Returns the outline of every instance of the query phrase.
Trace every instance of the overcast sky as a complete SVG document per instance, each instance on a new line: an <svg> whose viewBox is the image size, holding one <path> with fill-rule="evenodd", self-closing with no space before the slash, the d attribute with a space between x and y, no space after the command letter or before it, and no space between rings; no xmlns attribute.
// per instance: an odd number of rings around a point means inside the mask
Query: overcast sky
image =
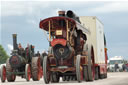
<svg viewBox="0 0 128 85"><path fill-rule="evenodd" d="M128 12L128 2L93 2L95 1L87 2L76 2L70 1L56 2L58 1L51 2L31 1L15 1L11 2L7 1L2 1L1 4L1 10L0 33L1 31L0 36L1 37L0 42L4 47L8 54L10 53L10 49L12 49L12 35L13 33L17 33L18 35L18 43L22 43L23 47L26 47L27 43L29 43L35 45L35 49L40 51L47 50L47 49L49 45L45 36L42 30L40 29L39 28L39 23L41 19L44 19L48 17L55 16L57 15L57 11L60 10L72 10L79 16L97 16L100 21L102 21L104 25L104 31L106 35L107 41L108 55L109 57L118 56L123 56L128 59Z"/></svg>

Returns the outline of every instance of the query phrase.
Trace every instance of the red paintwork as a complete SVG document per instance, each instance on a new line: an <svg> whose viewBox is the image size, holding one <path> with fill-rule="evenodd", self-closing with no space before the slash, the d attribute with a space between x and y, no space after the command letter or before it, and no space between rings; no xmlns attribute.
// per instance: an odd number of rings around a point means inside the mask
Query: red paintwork
<svg viewBox="0 0 128 85"><path fill-rule="evenodd" d="M52 48L53 47L57 44L62 44L60 45L66 46L66 40L64 39L53 39L51 43Z"/></svg>
<svg viewBox="0 0 128 85"><path fill-rule="evenodd" d="M92 65L92 69L93 81L95 77L95 60L94 55L94 51L95 50L91 49L91 53L92 63L93 67Z"/></svg>
<svg viewBox="0 0 128 85"><path fill-rule="evenodd" d="M107 52L107 48L105 48L105 63L107 64L108 57Z"/></svg>
<svg viewBox="0 0 128 85"><path fill-rule="evenodd" d="M64 69L58 68L51 68L50 71L56 72L60 72L64 73L68 71L73 71L73 72L77 69L74 67L70 67L66 68L62 68Z"/></svg>
<svg viewBox="0 0 128 85"><path fill-rule="evenodd" d="M6 68L7 67L3 66L3 73L2 71L3 78L4 83L6 79Z"/></svg>
<svg viewBox="0 0 128 85"><path fill-rule="evenodd" d="M40 59L39 57L37 63L38 69L38 73L37 77L38 75L38 80L40 80L42 74L41 73L41 66Z"/></svg>
<svg viewBox="0 0 128 85"><path fill-rule="evenodd" d="M56 66L56 58L52 56L52 57L49 58L50 64L52 66Z"/></svg>
<svg viewBox="0 0 128 85"><path fill-rule="evenodd" d="M42 71L40 71L41 73L40 79L41 77L42 79L43 73L43 69L42 66L40 70Z"/></svg>
<svg viewBox="0 0 128 85"><path fill-rule="evenodd" d="M100 74L104 74L107 73L107 65L105 64L98 64L100 68Z"/></svg>
<svg viewBox="0 0 128 85"><path fill-rule="evenodd" d="M83 74L83 69L80 70L81 76L81 80L85 79L82 77L84 77ZM80 65L80 67L81 67L81 66Z"/></svg>
<svg viewBox="0 0 128 85"><path fill-rule="evenodd" d="M128 64L125 65L128 67Z"/></svg>
<svg viewBox="0 0 128 85"><path fill-rule="evenodd" d="M72 26L76 24L75 22L76 21L70 18L64 17L51 17L46 19L45 19L41 21L40 22L39 26L42 30L43 29L47 31L49 30L49 21L50 21L52 25L51 25L52 27L53 23L55 24L58 20L66 20L64 21L68 20L72 25ZM61 28L57 25L55 26L58 26L54 28Z"/></svg>
<svg viewBox="0 0 128 85"><path fill-rule="evenodd" d="M95 64L95 66L99 66L99 64Z"/></svg>
<svg viewBox="0 0 128 85"><path fill-rule="evenodd" d="M107 72L107 58L108 60L107 52L107 48L103 49L105 50L105 63L103 64L95 64L95 66L99 66L100 72L100 74L106 74Z"/></svg>

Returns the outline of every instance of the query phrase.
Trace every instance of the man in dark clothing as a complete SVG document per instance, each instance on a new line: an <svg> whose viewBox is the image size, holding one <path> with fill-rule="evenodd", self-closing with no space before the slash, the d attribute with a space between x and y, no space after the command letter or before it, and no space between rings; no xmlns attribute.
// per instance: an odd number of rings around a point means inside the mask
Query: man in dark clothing
<svg viewBox="0 0 128 85"><path fill-rule="evenodd" d="M125 64L122 65L123 71L127 70L126 69L126 68Z"/></svg>
<svg viewBox="0 0 128 85"><path fill-rule="evenodd" d="M119 69L118 63L115 63L115 72L117 72L118 67Z"/></svg>
<svg viewBox="0 0 128 85"><path fill-rule="evenodd" d="M40 54L38 50L36 56L40 56Z"/></svg>

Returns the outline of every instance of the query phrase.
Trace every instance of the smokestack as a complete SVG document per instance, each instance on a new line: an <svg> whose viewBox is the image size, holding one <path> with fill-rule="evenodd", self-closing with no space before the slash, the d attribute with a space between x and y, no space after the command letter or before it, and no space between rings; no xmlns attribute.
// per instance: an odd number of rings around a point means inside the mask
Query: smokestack
<svg viewBox="0 0 128 85"><path fill-rule="evenodd" d="M67 16L71 18L72 18L76 15L72 12L74 11L69 10L68 12L67 10Z"/></svg>
<svg viewBox="0 0 128 85"><path fill-rule="evenodd" d="M66 16L75 20L79 22L80 23L81 23L78 16L72 11L70 10L68 10L66 14Z"/></svg>
<svg viewBox="0 0 128 85"><path fill-rule="evenodd" d="M58 11L59 16L65 16L65 11Z"/></svg>
<svg viewBox="0 0 128 85"><path fill-rule="evenodd" d="M12 37L13 35L13 50L17 50L17 34L13 34Z"/></svg>

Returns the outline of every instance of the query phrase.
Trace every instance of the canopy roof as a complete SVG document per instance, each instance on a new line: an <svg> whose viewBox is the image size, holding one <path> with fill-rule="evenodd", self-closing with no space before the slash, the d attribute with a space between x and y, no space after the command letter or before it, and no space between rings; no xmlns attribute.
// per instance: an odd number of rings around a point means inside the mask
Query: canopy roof
<svg viewBox="0 0 128 85"><path fill-rule="evenodd" d="M52 17L45 19L41 21L40 20L40 25L39 25L41 29L43 29L47 31L49 30L49 20L52 25L53 22L55 26L55 22L53 21L65 20L65 21L69 20L67 21L73 24L71 25L75 25L75 21L73 19L65 17Z"/></svg>
<svg viewBox="0 0 128 85"><path fill-rule="evenodd" d="M83 33L87 33L90 34L90 32L78 22L71 18L66 17L62 17L58 16L57 17L53 17L47 18L41 21L40 22L39 26L40 28L45 30L48 31L49 29L49 20L52 27L53 23L54 25L58 25L54 22L56 21L63 20L67 21L67 19L70 24L71 22L71 26L74 26L75 25L78 30L82 30Z"/></svg>

